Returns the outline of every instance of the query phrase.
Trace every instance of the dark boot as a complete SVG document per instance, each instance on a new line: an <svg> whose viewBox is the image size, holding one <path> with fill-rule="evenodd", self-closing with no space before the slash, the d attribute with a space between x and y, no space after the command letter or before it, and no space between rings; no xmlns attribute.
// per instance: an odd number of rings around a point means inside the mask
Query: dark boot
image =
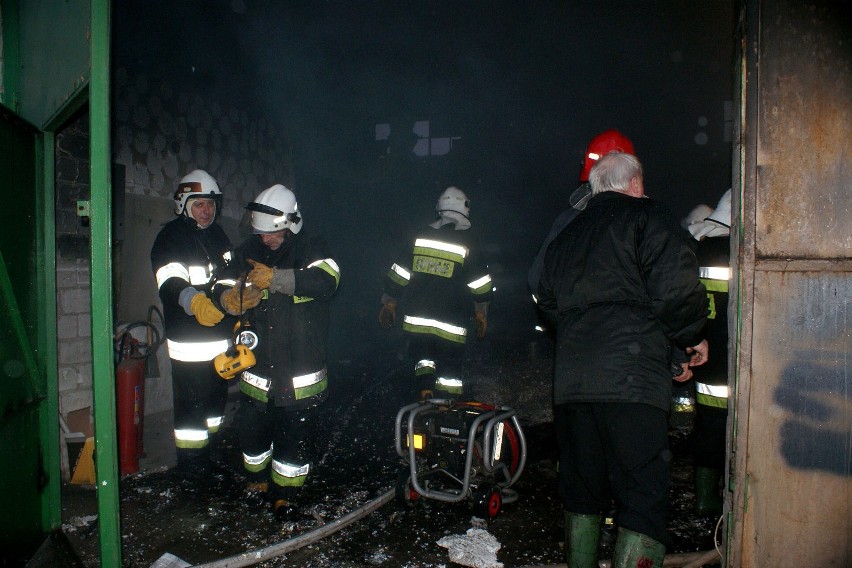
<svg viewBox="0 0 852 568"><path fill-rule="evenodd" d="M283 522L298 520L299 514L299 506L297 502L297 497L300 489L296 487L288 487L274 486L271 492L272 506L276 520Z"/></svg>
<svg viewBox="0 0 852 568"><path fill-rule="evenodd" d="M721 469L711 468L696 467L694 472L695 492L696 498L694 510L695 514L699 516L717 516L721 515L722 509L722 501L719 491L719 483L721 476Z"/></svg>
<svg viewBox="0 0 852 568"><path fill-rule="evenodd" d="M565 511L565 547L566 561L568 568L596 568L598 564L598 549L600 539L601 515L585 515Z"/></svg>
<svg viewBox="0 0 852 568"><path fill-rule="evenodd" d="M176 470L184 474L191 476L202 476L206 474L210 464L210 451L208 446L201 448L176 448L176 455L177 461Z"/></svg>
<svg viewBox="0 0 852 568"><path fill-rule="evenodd" d="M623 528L619 528L612 564L612 568L662 568L666 549L663 544L646 535Z"/></svg>

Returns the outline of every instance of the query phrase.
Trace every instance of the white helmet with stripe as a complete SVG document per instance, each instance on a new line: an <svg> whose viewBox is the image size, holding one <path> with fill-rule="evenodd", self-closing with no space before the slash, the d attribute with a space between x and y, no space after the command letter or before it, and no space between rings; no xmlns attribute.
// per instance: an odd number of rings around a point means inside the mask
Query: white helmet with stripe
<svg viewBox="0 0 852 568"><path fill-rule="evenodd" d="M175 214L180 215L186 211L186 204L190 199L197 198L207 198L216 200L217 210L217 214L220 205L222 193L216 181L210 174L203 170L197 169L184 176L180 181L177 189L174 195L175 207Z"/></svg>
<svg viewBox="0 0 852 568"><path fill-rule="evenodd" d="M262 191L253 202L249 203L245 208L251 212L251 223L254 234L273 233L287 229L296 234L302 229L302 220L294 193L281 184L276 184Z"/></svg>

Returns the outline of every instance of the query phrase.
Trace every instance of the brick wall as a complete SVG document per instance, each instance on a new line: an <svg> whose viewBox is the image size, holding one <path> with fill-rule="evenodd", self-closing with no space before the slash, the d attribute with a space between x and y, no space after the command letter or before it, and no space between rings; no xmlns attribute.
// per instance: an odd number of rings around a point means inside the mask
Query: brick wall
<svg viewBox="0 0 852 568"><path fill-rule="evenodd" d="M91 321L90 292L90 233L88 227L76 213L76 201L89 199L89 147L88 114L78 117L57 135L55 161L57 264L57 320L59 403L60 412L66 419L69 412L92 407Z"/></svg>

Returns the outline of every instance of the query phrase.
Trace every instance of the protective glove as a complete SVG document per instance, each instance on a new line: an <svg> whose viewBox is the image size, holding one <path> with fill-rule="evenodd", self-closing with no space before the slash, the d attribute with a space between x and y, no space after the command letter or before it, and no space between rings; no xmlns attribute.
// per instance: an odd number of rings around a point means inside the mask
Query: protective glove
<svg viewBox="0 0 852 568"><path fill-rule="evenodd" d="M224 315L205 294L199 292L192 297L190 304L190 308L200 325L210 327L214 326L222 320Z"/></svg>
<svg viewBox="0 0 852 568"><path fill-rule="evenodd" d="M252 265L253 269L248 274L246 281L252 283L253 286L259 290L264 290L268 288L273 278L273 268L267 266L249 258L248 263Z"/></svg>
<svg viewBox="0 0 852 568"><path fill-rule="evenodd" d="M387 329L391 327L395 324L396 316L396 309L397 305L396 301L389 301L384 303L379 314L379 322L382 327Z"/></svg>
<svg viewBox="0 0 852 568"><path fill-rule="evenodd" d="M485 314L480 312L475 312L475 322L476 334L478 338L482 338L485 336L487 327L487 318Z"/></svg>
<svg viewBox="0 0 852 568"><path fill-rule="evenodd" d="M223 292L220 298L220 303L230 315L241 315L246 311L255 307L259 304L263 296L263 292L251 285L242 286L239 280L235 286ZM242 299L240 299L241 288L242 290Z"/></svg>

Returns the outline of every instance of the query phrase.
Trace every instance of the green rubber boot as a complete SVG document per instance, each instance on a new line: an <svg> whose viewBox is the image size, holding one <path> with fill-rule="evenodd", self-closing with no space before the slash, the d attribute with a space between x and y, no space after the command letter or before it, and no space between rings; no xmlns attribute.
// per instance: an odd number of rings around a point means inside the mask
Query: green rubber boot
<svg viewBox="0 0 852 568"><path fill-rule="evenodd" d="M612 564L612 568L662 568L666 549L663 544L643 534L619 527L619 533L616 542Z"/></svg>
<svg viewBox="0 0 852 568"><path fill-rule="evenodd" d="M600 538L601 515L588 515L573 513L565 511L565 549L566 561L568 568L598 568L598 550Z"/></svg>
<svg viewBox="0 0 852 568"><path fill-rule="evenodd" d="M696 497L694 511L697 516L719 516L722 512L722 500L720 495L718 486L721 476L721 469L711 468L696 467L694 473L695 493Z"/></svg>

